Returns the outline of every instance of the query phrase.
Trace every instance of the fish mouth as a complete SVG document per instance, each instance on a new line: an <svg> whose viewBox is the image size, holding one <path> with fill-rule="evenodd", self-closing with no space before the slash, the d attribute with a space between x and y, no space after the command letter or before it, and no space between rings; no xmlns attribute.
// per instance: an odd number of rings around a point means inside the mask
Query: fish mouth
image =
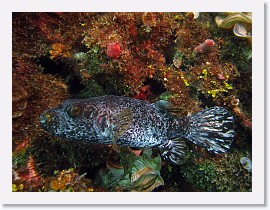
<svg viewBox="0 0 270 210"><path fill-rule="evenodd" d="M42 127L43 127L46 122L46 119L43 118L43 116L40 116L41 120L40 118L40 123Z"/></svg>
<svg viewBox="0 0 270 210"><path fill-rule="evenodd" d="M42 113L39 118L39 123L40 121L41 126L45 125L47 120L44 114Z"/></svg>
<svg viewBox="0 0 270 210"><path fill-rule="evenodd" d="M49 120L48 116L50 116L48 112L49 111L47 111L43 112L40 116L40 120L39 120L41 127L45 130L49 130L47 128Z"/></svg>
<svg viewBox="0 0 270 210"><path fill-rule="evenodd" d="M55 127L55 125L57 121L56 119L57 113L55 113L55 112L51 110L48 110L44 112L40 115L40 119L39 121L41 126L44 130L49 131L51 130L54 125Z"/></svg>

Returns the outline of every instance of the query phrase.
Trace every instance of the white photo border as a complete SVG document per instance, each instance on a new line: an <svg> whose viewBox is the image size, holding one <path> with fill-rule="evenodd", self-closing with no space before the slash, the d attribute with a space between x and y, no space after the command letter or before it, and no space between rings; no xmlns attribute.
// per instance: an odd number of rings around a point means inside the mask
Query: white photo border
<svg viewBox="0 0 270 210"><path fill-rule="evenodd" d="M221 1L205 0L119 0L78 0L74 1L62 0L48 0L44 1L32 0L11 0L2 2L1 14L2 30L0 39L1 41L1 66L2 80L0 85L2 91L1 110L1 155L5 161L1 161L1 183L2 203L7 204L246 204L265 204L265 178L264 163L265 159L264 124L264 17L264 4L263 0L225 0ZM207 12L222 12L235 11L252 12L252 72L252 136L253 140L252 145L252 192L166 192L140 193L130 192L126 193L110 192L83 192L69 193L47 192L12 192L12 112L12 93L11 89L12 75L12 12L43 12L110 12L114 11L125 12L138 12L143 11L152 12L156 11L165 12L188 12L192 11Z"/></svg>

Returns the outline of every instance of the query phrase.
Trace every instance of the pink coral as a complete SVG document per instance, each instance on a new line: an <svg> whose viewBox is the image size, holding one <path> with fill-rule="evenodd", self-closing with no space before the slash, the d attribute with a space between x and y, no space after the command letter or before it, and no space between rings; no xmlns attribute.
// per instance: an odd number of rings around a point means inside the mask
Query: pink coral
<svg viewBox="0 0 270 210"><path fill-rule="evenodd" d="M211 39L206 39L203 43L196 47L193 51L196 53L205 53L209 51L209 49L211 49L215 44L215 42Z"/></svg>
<svg viewBox="0 0 270 210"><path fill-rule="evenodd" d="M120 56L121 52L121 48L119 44L120 43L114 42L113 43L109 43L107 47L107 56L110 58L115 59L113 58L118 58Z"/></svg>

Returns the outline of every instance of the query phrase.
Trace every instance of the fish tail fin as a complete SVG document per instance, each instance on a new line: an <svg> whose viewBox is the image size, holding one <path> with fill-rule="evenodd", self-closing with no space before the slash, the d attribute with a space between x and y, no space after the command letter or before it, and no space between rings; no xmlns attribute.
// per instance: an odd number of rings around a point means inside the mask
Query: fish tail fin
<svg viewBox="0 0 270 210"><path fill-rule="evenodd" d="M180 165L184 163L188 157L189 155L189 150L184 140L182 140L179 138L174 138L176 139L171 139L167 141L161 145L158 146L160 153L163 159L170 163L174 164L175 165Z"/></svg>
<svg viewBox="0 0 270 210"><path fill-rule="evenodd" d="M209 108L190 116L187 119L189 123L185 122L186 126L185 131L185 138L186 138L195 144L205 147L208 151L213 152L217 154L219 153L223 153L230 149L232 143L234 138L234 121L233 117L224 107L215 107ZM181 125L181 122L178 123Z"/></svg>

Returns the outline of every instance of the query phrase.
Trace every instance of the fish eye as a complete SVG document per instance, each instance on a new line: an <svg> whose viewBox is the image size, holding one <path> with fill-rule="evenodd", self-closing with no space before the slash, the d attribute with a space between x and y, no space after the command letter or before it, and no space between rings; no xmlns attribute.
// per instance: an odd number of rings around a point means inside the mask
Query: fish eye
<svg viewBox="0 0 270 210"><path fill-rule="evenodd" d="M94 117L96 117L97 113L97 107L96 109L95 105L89 105L85 106L83 113L83 117L86 119L90 119Z"/></svg>
<svg viewBox="0 0 270 210"><path fill-rule="evenodd" d="M75 104L74 106L70 107L70 109L68 111L69 116L72 117L76 117L80 115L82 110L81 106L77 104L78 105Z"/></svg>

